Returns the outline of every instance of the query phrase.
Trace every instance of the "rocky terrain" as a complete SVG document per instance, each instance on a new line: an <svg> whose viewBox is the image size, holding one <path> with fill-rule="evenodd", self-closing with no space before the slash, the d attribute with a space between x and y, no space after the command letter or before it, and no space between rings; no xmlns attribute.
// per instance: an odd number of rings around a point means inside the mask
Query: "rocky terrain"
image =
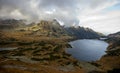
<svg viewBox="0 0 120 73"><path fill-rule="evenodd" d="M104 35L100 33L96 32L89 28L79 27L81 26L77 27L69 27L65 28L65 29L69 35L75 37L73 38L82 39L99 39L100 37L104 37Z"/></svg>
<svg viewBox="0 0 120 73"><path fill-rule="evenodd" d="M43 20L38 23L34 23L30 25L23 25L22 27L21 23L17 23L20 21L14 20L7 20L5 25L4 29L1 28L0 33L0 73L22 73L20 72L27 73L79 73L83 73L91 71L96 69L99 70L101 70L91 64L86 62L79 62L75 59L69 54L68 55L65 51L66 48L71 47L67 42L74 38L68 34L67 35L67 31L55 20L51 21L47 21ZM1 27L3 26L2 24L4 24L2 20L1 22ZM19 26L14 26L14 24L17 25ZM18 25L20 24L21 26ZM85 64L86 66L83 65ZM7 28L6 26L7 24ZM88 66L90 67L87 67Z"/></svg>
<svg viewBox="0 0 120 73"><path fill-rule="evenodd" d="M27 32L29 31L20 32L22 31L1 31L0 34L1 35L0 40L0 73L22 73L20 72L27 73L84 73L89 72L93 70L97 70L101 71L101 69L99 69L95 66L91 64L86 62L82 62L78 61L71 56L71 55L66 53L65 50L66 48L71 47L68 43L68 41L72 39L70 36L65 36L67 35L57 37L39 36L35 34L33 34L31 35L32 32L31 31Z"/></svg>
<svg viewBox="0 0 120 73"><path fill-rule="evenodd" d="M104 37L104 35L100 33L96 32L89 28L79 27L81 26L77 27L69 26L70 27L65 27L61 26L57 20L56 19L49 21L45 20L41 20L41 21L37 23L33 23L26 25L25 25L24 21L20 20L10 19L12 20L8 19L10 20L1 20L0 23L0 28L1 26L0 30L5 30L3 29L7 30L11 30L10 29L17 31L15 30L20 31L29 31L34 32L32 33L39 36L41 35L42 37L42 35L46 36L50 36L51 38L51 36L58 37L62 35L66 35L71 36L77 39L99 39L100 37Z"/></svg>
<svg viewBox="0 0 120 73"><path fill-rule="evenodd" d="M110 42L110 44L107 50L108 50L107 53L108 55L115 56L120 56L120 32L119 32L112 34L108 35L108 39L106 40L109 44Z"/></svg>
<svg viewBox="0 0 120 73"><path fill-rule="evenodd" d="M20 20L10 19L6 19L4 20L0 19L0 30L11 30L21 27L25 27L25 21L24 20Z"/></svg>
<svg viewBox="0 0 120 73"><path fill-rule="evenodd" d="M119 73L120 71L120 36L119 32L116 33L108 35L108 39L105 40L109 43L108 49L107 47L106 55L105 55L98 61L97 62L98 66L99 64L99 68L101 68L105 70L109 73Z"/></svg>
<svg viewBox="0 0 120 73"><path fill-rule="evenodd" d="M20 72L27 73L115 73L115 72L119 73L120 65L120 36L119 32L117 33L108 35L108 39L104 41L106 41L110 44L108 48L107 47L106 55L103 56L100 60L93 62L87 62L79 61L75 59L69 54L68 55L65 51L65 49L70 47L72 46L68 44L68 42L74 39L86 39L84 38L90 39L94 39L102 37L103 35L92 30L88 28L78 27L67 27L60 26L60 24L56 21L58 20L47 21L43 20L37 23L32 23L29 25L25 25L25 23L21 22L18 20L6 20L8 21L3 20L5 21L0 21L0 27L1 25L0 32L0 73L22 73ZM5 25L5 26L3 25L4 23Z"/></svg>

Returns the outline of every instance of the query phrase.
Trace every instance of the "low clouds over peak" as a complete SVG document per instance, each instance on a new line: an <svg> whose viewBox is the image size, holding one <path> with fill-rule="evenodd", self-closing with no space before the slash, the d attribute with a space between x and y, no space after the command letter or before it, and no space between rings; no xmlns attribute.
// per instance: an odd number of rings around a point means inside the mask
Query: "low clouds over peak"
<svg viewBox="0 0 120 73"><path fill-rule="evenodd" d="M103 32L108 33L112 31L113 33L117 29L117 31L119 30L118 28L119 26L120 27L119 21L120 17L120 9L114 9L116 6L114 5L120 6L120 1L118 0L0 0L0 18L5 18L3 19L10 18L21 19L25 19L31 22L34 21L38 21L43 19L47 19L47 20L56 18L57 19L67 26L70 25L79 25L89 27L100 32ZM97 28L100 26L101 27L105 27L102 30ZM116 26L114 26L115 29L111 29L113 26L114 25L116 25ZM113 9L109 9L112 8L114 8ZM109 26L109 28L106 27ZM111 25L112 27L110 27Z"/></svg>

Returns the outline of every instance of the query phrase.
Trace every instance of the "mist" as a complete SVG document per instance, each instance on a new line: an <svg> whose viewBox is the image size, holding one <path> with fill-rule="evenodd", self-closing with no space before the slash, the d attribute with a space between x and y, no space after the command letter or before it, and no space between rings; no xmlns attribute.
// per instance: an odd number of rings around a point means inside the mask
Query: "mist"
<svg viewBox="0 0 120 73"><path fill-rule="evenodd" d="M107 34L113 32L120 31L120 20L119 22L120 16L120 8L119 10L120 5L120 1L118 0L28 0L0 0L0 18L3 19L24 19L28 21L26 22L37 22L41 20L50 20L55 19L59 20L62 24L60 25L71 26L82 26L91 28L99 32L105 33Z"/></svg>

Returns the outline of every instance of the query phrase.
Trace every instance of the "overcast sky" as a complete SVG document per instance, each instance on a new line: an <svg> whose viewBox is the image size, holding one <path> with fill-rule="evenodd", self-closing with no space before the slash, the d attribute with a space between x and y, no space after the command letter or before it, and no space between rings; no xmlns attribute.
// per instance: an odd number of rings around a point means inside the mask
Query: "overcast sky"
<svg viewBox="0 0 120 73"><path fill-rule="evenodd" d="M78 25L86 27L89 27L96 31L101 32L107 34L115 32L120 31L120 0L0 0L0 18L6 19L7 18L24 19L25 19L31 22L34 21L36 21L44 19L48 20L49 19L53 19L55 18L62 22L61 23L63 26L63 24L68 26L69 25Z"/></svg>

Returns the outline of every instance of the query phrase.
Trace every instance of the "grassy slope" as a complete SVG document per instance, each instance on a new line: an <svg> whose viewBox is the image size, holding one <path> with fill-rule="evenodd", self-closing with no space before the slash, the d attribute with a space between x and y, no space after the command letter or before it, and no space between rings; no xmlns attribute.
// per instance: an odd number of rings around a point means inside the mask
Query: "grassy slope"
<svg viewBox="0 0 120 73"><path fill-rule="evenodd" d="M65 48L70 47L70 46L68 43L69 40L74 39L68 36L50 37L46 36L35 35L31 32L26 31L24 32L15 31L9 32L1 31L0 34L0 47L18 47L19 49L11 51L6 51L0 52L0 73L22 73L20 72L27 73L84 73L87 71L86 68L88 69L97 70L95 69L97 68L93 69L95 67L87 64L87 63L81 65L77 64L78 62L77 60L73 59L70 55L65 53ZM108 55L101 58L101 59L94 63L91 63L97 67L101 70L105 72L108 70L112 70L114 68L119 68L120 66L120 56L115 56L117 55L112 56ZM11 56L25 56L34 61L36 61L39 63L27 63L20 60L22 59L14 59L9 57ZM5 68L3 67L7 65L13 66L20 66L17 68L8 68L10 67ZM24 70L19 68L21 68L21 67L25 68ZM93 71L92 71L93 73L95 72ZM36 68L35 70L33 69ZM93 68L91 68L92 66ZM85 65L86 64L86 67ZM85 67L82 67L83 66Z"/></svg>
<svg viewBox="0 0 120 73"><path fill-rule="evenodd" d="M0 52L0 73L22 73L20 72L27 73L79 73L83 73L84 70L79 67L74 63L78 62L74 59L68 54L66 54L64 48L71 47L67 43L68 40L72 38L68 36L60 36L59 38L43 36L31 35L31 32L20 32L16 31L8 32L3 31L5 32L0 32L1 37L0 40L0 46L3 47L18 47L18 49L16 50L8 51L4 51ZM37 61L39 63L26 63L22 61L18 58L14 59L9 56L23 56L27 57L33 61ZM5 68L3 67L7 65L13 66L12 67L12 68L9 67ZM70 65L73 65L69 67L66 67ZM24 68L25 66L25 69L21 69L22 67ZM71 68L72 69L75 68L72 72ZM64 67L66 68L64 71ZM36 68L36 70L33 69ZM15 67L18 66L17 68ZM62 69L60 68L63 67Z"/></svg>

